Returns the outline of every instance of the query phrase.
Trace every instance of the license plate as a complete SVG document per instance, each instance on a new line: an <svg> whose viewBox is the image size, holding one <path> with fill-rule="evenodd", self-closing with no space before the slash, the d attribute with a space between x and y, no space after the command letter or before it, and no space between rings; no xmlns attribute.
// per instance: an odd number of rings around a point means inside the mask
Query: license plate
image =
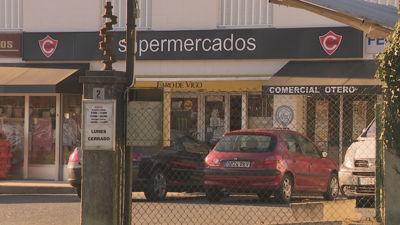
<svg viewBox="0 0 400 225"><path fill-rule="evenodd" d="M375 177L371 178L359 178L359 184L362 185L374 185L376 182Z"/></svg>
<svg viewBox="0 0 400 225"><path fill-rule="evenodd" d="M242 168L249 168L250 166L250 162L242 161L228 161L226 162L225 163L225 167L229 167Z"/></svg>

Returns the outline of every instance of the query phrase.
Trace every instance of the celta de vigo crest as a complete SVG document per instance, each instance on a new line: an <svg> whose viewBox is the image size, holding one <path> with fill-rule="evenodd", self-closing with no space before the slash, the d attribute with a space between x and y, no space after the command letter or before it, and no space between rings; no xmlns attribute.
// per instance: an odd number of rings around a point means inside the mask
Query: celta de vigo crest
<svg viewBox="0 0 400 225"><path fill-rule="evenodd" d="M328 33L322 36L319 36L320 42L324 50L330 55L332 55L338 48L341 42L342 38L342 36L338 35L331 31L328 32Z"/></svg>
<svg viewBox="0 0 400 225"><path fill-rule="evenodd" d="M48 35L43 39L39 41L40 48L44 55L48 58L54 53L57 47L58 42L59 41L52 38Z"/></svg>

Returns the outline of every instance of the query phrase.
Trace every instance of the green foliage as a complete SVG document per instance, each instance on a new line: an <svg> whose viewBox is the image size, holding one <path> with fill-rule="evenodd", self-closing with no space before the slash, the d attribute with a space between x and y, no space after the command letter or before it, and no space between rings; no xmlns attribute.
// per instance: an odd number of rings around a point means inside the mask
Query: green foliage
<svg viewBox="0 0 400 225"><path fill-rule="evenodd" d="M397 155L400 156L400 122L399 118L400 102L400 92L399 88L400 80L400 30L399 23L397 23L396 28L390 38L392 42L385 50L377 55L378 68L376 72L376 77L382 81L383 85L383 116L382 120L383 128L383 133L382 137L385 149L390 149L395 150Z"/></svg>

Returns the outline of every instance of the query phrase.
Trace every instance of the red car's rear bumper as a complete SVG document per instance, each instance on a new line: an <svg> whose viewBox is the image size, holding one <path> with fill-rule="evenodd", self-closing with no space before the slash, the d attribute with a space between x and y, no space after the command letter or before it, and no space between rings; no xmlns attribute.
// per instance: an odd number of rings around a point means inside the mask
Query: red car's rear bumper
<svg viewBox="0 0 400 225"><path fill-rule="evenodd" d="M224 189L233 189L237 190L246 189L277 189L279 186L283 175L282 175L281 171L275 170L246 171L224 170L220 170L204 169L204 184L206 188L217 187Z"/></svg>

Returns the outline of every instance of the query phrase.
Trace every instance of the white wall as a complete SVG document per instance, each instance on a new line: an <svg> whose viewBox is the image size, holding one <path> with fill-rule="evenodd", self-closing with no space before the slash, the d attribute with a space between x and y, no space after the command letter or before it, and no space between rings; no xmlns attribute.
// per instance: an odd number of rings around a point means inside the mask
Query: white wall
<svg viewBox="0 0 400 225"><path fill-rule="evenodd" d="M71 0L67 1L63 0L37 0L33 1L24 1L23 8L23 30L29 32L46 32L50 31L54 32L63 31L96 31L103 26L101 16L104 12L104 6L100 0ZM218 29L219 17L220 1L214 0L153 0L152 9L152 30L190 30L213 29ZM304 27L343 26L345 25L334 21L304 10L283 6L273 5L273 23L275 28Z"/></svg>
<svg viewBox="0 0 400 225"><path fill-rule="evenodd" d="M327 18L310 12L305 10L289 7L284 6L274 5L274 12L273 19L274 27L278 28L311 27L324 27L335 26L333 27L342 26L348 26L343 24Z"/></svg>
<svg viewBox="0 0 400 225"><path fill-rule="evenodd" d="M103 26L101 15L105 12L100 0L67 0L69 1L61 0L36 0L32 1L23 1L23 30L27 32L56 32L65 31L63 32L72 31L96 31Z"/></svg>
<svg viewBox="0 0 400 225"><path fill-rule="evenodd" d="M216 29L218 24L219 6L219 0L153 0L153 13L152 30L193 30L212 29Z"/></svg>

